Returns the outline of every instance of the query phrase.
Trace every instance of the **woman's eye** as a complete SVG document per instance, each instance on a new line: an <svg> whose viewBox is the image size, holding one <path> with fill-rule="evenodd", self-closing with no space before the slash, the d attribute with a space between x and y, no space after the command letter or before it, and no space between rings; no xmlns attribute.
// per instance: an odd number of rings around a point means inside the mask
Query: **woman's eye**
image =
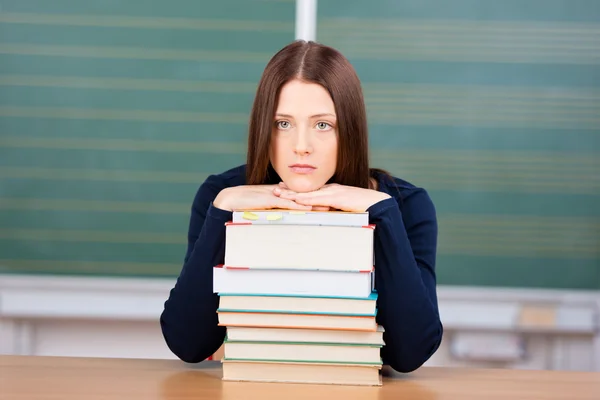
<svg viewBox="0 0 600 400"><path fill-rule="evenodd" d="M285 129L289 128L290 125L288 121L278 121L277 123L277 127L281 129Z"/></svg>
<svg viewBox="0 0 600 400"><path fill-rule="evenodd" d="M331 126L328 123L324 122L319 122L318 124L317 122L317 127L319 130L323 130L328 128Z"/></svg>

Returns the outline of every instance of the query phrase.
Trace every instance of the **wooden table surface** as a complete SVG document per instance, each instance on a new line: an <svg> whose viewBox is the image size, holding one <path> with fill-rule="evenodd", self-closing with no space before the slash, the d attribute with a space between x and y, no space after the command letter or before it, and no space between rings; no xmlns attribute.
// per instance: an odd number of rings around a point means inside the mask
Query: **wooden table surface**
<svg viewBox="0 0 600 400"><path fill-rule="evenodd" d="M225 382L221 380L221 370L219 361L207 361L193 366L172 360L113 359L19 356L0 356L0 399L20 400L49 399L73 400L90 399L189 399L199 400L238 399L282 399L286 400L303 399L393 399L397 400L492 399L514 400L519 399L600 399L600 373L585 372L535 371L426 367L409 374L386 373L382 387L365 387L235 382Z"/></svg>

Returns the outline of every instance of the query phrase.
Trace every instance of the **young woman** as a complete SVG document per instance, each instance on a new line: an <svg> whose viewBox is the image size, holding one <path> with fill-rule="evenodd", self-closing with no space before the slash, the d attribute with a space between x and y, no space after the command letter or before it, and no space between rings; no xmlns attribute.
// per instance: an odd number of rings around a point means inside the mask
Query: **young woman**
<svg viewBox="0 0 600 400"><path fill-rule="evenodd" d="M247 159L246 164L209 177L200 187L193 202L188 235L188 247L181 273L165 304L160 320L165 340L172 352L185 362L200 362L214 353L223 343L226 328L218 326L218 296L212 291L212 267L224 262L225 223L232 218L232 210L275 208L310 210L334 209L350 211L368 211L371 223L375 224L375 283L379 296L377 322L385 328L384 339L386 344L381 351L383 362L399 372L410 372L421 366L439 348L443 331L438 312L435 269L437 238L437 223L434 205L425 190L369 166L367 119L360 82L352 66L337 50L313 42L295 41L278 52L269 62L259 83L250 119Z"/></svg>

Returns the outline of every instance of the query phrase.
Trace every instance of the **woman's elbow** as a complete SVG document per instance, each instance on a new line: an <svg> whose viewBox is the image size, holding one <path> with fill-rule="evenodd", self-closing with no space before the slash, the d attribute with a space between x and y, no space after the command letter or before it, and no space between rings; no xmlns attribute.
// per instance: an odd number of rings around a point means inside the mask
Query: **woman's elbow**
<svg viewBox="0 0 600 400"><path fill-rule="evenodd" d="M185 330L180 329L167 323L164 318L160 317L160 322L163 338L166 345L173 354L181 360L188 363L198 363L205 360L216 352L222 344L225 335L223 327L217 327L216 332L212 334L208 334L195 336Z"/></svg>
<svg viewBox="0 0 600 400"><path fill-rule="evenodd" d="M443 335L443 326L439 321L436 328L432 330L429 334L422 337L418 344L416 342L411 346L407 347L403 346L394 346L392 351L387 353L387 360L384 360L391 368L400 373L409 373L415 371L426 363L435 353L439 348L441 344Z"/></svg>

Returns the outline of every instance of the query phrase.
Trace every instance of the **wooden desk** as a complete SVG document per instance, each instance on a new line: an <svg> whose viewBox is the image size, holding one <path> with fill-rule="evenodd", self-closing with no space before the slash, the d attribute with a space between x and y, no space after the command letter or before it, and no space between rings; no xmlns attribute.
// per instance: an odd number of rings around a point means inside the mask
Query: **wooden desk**
<svg viewBox="0 0 600 400"><path fill-rule="evenodd" d="M181 362L168 360L149 360L0 356L0 400L9 400L59 399L63 400L100 399L110 400L115 399L191 399L198 400L237 399L284 400L307 399L393 399L397 400L492 399L558 399L600 399L600 373L500 370L425 367L413 373L404 375L394 373L385 377L383 387L346 387L342 386L225 382L221 381L220 362L208 361L195 365L188 365Z"/></svg>

